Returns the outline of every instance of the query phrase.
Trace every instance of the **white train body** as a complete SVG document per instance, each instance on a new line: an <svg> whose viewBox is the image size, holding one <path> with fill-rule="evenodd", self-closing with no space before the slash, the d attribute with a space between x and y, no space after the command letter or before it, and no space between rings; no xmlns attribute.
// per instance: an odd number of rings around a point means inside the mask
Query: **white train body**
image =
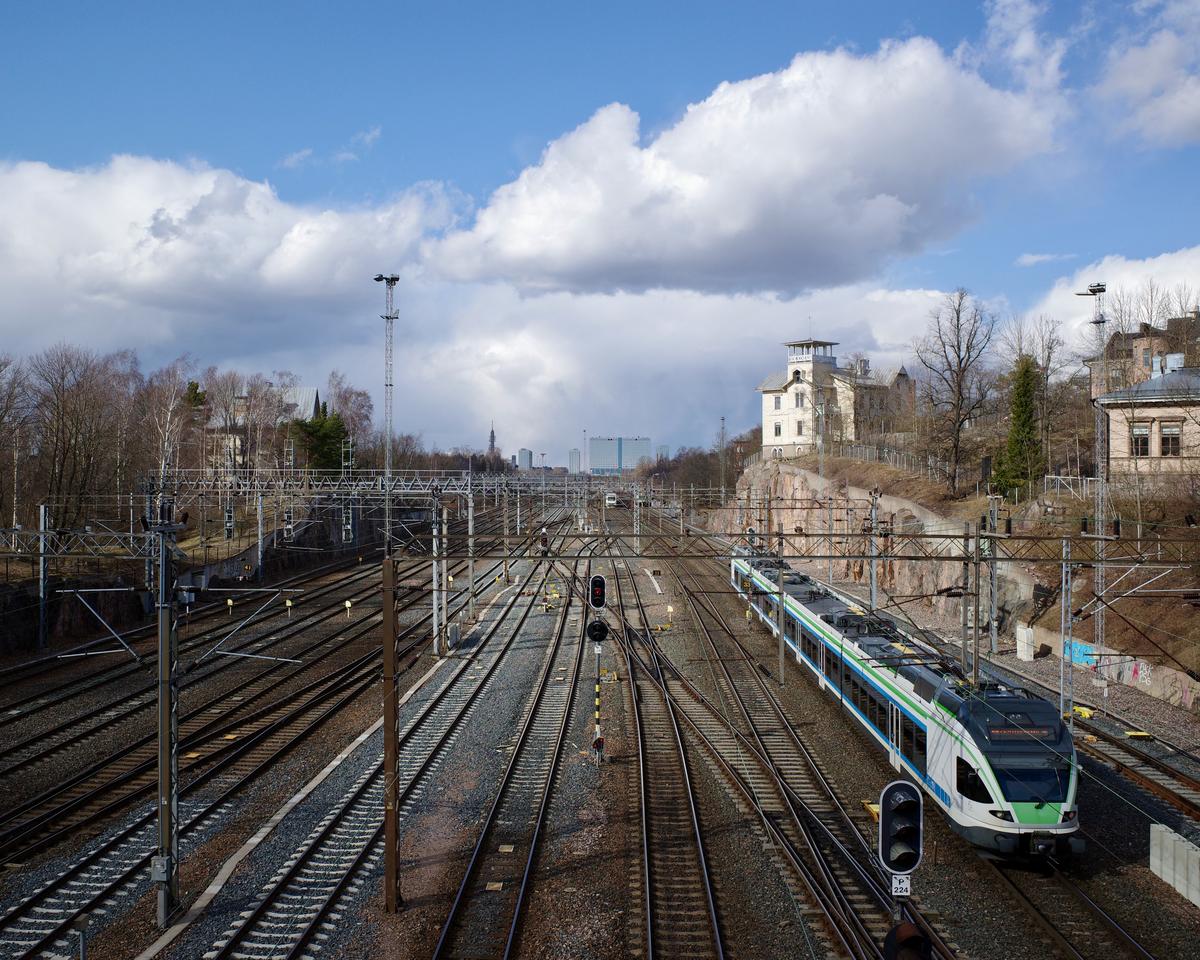
<svg viewBox="0 0 1200 960"><path fill-rule="evenodd" d="M785 642L799 664L807 669L887 755L892 765L923 787L958 832L974 844L1006 854L1039 855L1080 849L1076 802L1077 760L1070 733L1052 705L1022 689L988 682L974 688L938 651L902 631L889 619L872 615L852 601L789 569L784 572ZM742 555L731 560L731 583L776 635L779 562L773 558Z"/></svg>

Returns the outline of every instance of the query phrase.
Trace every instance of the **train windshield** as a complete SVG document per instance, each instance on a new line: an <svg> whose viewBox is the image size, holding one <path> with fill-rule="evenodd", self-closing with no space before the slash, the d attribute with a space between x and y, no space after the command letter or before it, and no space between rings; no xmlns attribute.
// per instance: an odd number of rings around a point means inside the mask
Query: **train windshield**
<svg viewBox="0 0 1200 960"><path fill-rule="evenodd" d="M998 766L993 759L993 769L1004 797L1011 802L1028 802L1061 803L1066 801L1070 780L1070 770L1069 766L1038 767Z"/></svg>

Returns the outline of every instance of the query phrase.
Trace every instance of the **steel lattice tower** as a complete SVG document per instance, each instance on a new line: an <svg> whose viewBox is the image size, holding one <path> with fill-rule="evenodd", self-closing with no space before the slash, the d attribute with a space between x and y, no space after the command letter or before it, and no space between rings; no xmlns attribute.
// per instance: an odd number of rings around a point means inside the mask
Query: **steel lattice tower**
<svg viewBox="0 0 1200 960"><path fill-rule="evenodd" d="M385 322L385 350L384 403L385 425L384 478L385 495L384 500L384 531L385 553L390 556L392 551L391 530L392 447L393 441L393 351L394 321L399 318L394 308L394 288L399 279L398 274L386 275L380 274L375 276L375 282L385 282L385 314L381 317Z"/></svg>

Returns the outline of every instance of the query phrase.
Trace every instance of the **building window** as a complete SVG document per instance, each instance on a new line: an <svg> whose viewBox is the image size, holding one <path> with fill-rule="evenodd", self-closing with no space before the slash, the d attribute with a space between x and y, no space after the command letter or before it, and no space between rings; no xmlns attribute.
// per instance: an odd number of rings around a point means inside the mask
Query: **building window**
<svg viewBox="0 0 1200 960"><path fill-rule="evenodd" d="M777 422L774 425L774 436L779 438L782 434L782 430L781 423Z"/></svg>
<svg viewBox="0 0 1200 960"><path fill-rule="evenodd" d="M774 410L781 410L781 402L782 398L778 395L774 397Z"/></svg>
<svg viewBox="0 0 1200 960"><path fill-rule="evenodd" d="M798 391L794 394L795 402L795 407L801 409L803 408L804 404L804 398L803 394Z"/></svg>
<svg viewBox="0 0 1200 960"><path fill-rule="evenodd" d="M796 436L803 436L803 423L800 421L796 421Z"/></svg>
<svg viewBox="0 0 1200 960"><path fill-rule="evenodd" d="M1182 423L1165 423L1161 425L1160 446L1160 452L1162 457L1181 457L1181 441Z"/></svg>
<svg viewBox="0 0 1200 960"><path fill-rule="evenodd" d="M1131 430L1131 457L1148 457L1150 450L1150 423L1135 423Z"/></svg>
<svg viewBox="0 0 1200 960"><path fill-rule="evenodd" d="M1142 363L1143 367L1149 368L1151 363L1151 351L1148 347L1142 350Z"/></svg>

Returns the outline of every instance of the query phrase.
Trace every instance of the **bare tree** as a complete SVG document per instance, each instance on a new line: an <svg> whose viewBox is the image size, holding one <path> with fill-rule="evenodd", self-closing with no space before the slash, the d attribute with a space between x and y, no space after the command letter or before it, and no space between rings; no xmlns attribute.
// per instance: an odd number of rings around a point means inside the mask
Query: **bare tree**
<svg viewBox="0 0 1200 960"><path fill-rule="evenodd" d="M340 371L334 370L329 374L327 386L327 398L330 411L338 414L346 425L349 435L354 438L366 438L370 431L373 411L373 402L368 391L354 388Z"/></svg>
<svg viewBox="0 0 1200 960"><path fill-rule="evenodd" d="M234 371L218 371L216 367L209 367L204 373L202 379L211 418L209 427L220 436L220 444L215 448L221 451L217 459L221 467L236 466L245 444L242 440L245 423L241 397L242 376Z"/></svg>
<svg viewBox="0 0 1200 960"><path fill-rule="evenodd" d="M190 376L195 364L189 356L183 355L149 376L141 393L142 409L146 426L154 439L156 455L156 472L163 482L172 465L178 465L179 449L185 439L186 430L192 425L191 412L186 401Z"/></svg>
<svg viewBox="0 0 1200 960"><path fill-rule="evenodd" d="M996 320L963 287L947 294L939 307L931 313L927 334L916 342L914 349L924 373L922 388L923 398L932 416L933 440L944 452L949 465L947 481L951 495L958 495L959 473L965 451L965 432L970 422L985 410L993 379L987 364L988 353L996 328Z"/></svg>
<svg viewBox="0 0 1200 960"><path fill-rule="evenodd" d="M8 493L10 510L4 512L6 480L10 475L4 458L0 458L0 522L11 512L13 526L19 523L17 504L19 477L19 461L24 423L28 412L27 395L23 365L7 354L0 354L0 437L11 438L12 470Z"/></svg>
<svg viewBox="0 0 1200 960"><path fill-rule="evenodd" d="M75 526L86 516L86 500L109 490L116 478L116 440L121 411L132 406L136 388L136 372L122 363L123 355L100 356L62 343L32 358L29 362L31 447L37 451L36 466L41 492L53 508L56 524Z"/></svg>

